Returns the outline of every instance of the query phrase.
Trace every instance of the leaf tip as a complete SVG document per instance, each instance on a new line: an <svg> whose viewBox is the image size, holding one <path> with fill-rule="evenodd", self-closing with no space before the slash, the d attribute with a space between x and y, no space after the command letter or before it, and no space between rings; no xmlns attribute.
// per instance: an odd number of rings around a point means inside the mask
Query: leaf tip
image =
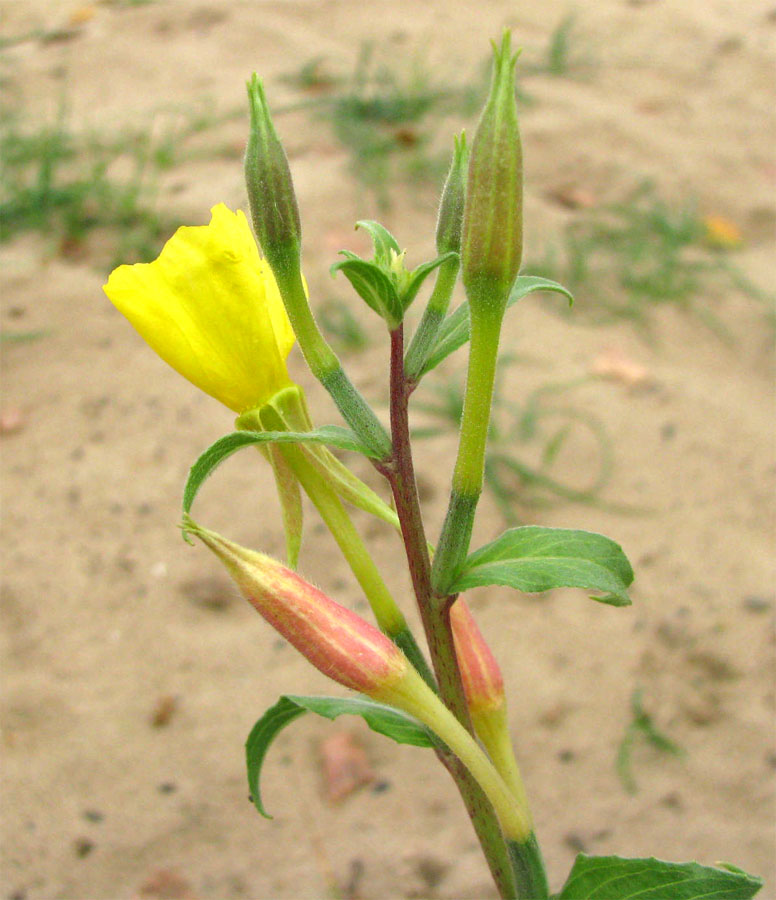
<svg viewBox="0 0 776 900"><path fill-rule="evenodd" d="M610 594L598 595L589 595L589 598L597 602L602 603L616 607L627 607L632 605L632 601L627 594L620 594L608 593Z"/></svg>

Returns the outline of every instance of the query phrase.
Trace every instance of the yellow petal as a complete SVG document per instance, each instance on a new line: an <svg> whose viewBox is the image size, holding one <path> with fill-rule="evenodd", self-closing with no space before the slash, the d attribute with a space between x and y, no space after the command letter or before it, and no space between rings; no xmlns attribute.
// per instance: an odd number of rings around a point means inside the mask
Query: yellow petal
<svg viewBox="0 0 776 900"><path fill-rule="evenodd" d="M195 385L239 414L263 404L281 389L291 384L285 362L295 339L269 265L261 257L244 214L220 204L212 208L210 225L180 227L153 263L120 266L111 273L104 292L158 355Z"/></svg>

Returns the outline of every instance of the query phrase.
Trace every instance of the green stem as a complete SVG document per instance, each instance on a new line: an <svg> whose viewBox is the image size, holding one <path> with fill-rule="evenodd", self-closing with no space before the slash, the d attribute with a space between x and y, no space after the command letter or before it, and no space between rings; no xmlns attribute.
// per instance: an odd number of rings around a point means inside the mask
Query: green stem
<svg viewBox="0 0 776 900"><path fill-rule="evenodd" d="M515 874L518 888L518 896L523 900L549 900L549 887L545 868L541 852L533 830L524 841L508 841L509 854Z"/></svg>
<svg viewBox="0 0 776 900"><path fill-rule="evenodd" d="M474 316L471 321L470 353L457 459L453 476L450 503L439 541L432 572L432 580L435 593L440 599L445 596L468 552L476 508L482 489L486 448L497 362L501 320L500 314Z"/></svg>
<svg viewBox="0 0 776 900"><path fill-rule="evenodd" d="M337 356L325 340L313 317L298 268L279 268L274 274L295 335L307 363L315 377L319 380L330 394L345 419L357 435L384 460L390 456L391 448L390 438L374 412L346 375Z"/></svg>
<svg viewBox="0 0 776 900"><path fill-rule="evenodd" d="M391 426L393 442L393 456L390 466L379 467L390 483L400 523L413 585L439 687L440 698L470 734L472 727L454 648L449 612L450 602L440 607L432 603L431 566L414 475L409 429L408 406L409 387L404 374L403 330L400 325L391 335ZM517 897L515 879L497 816L484 791L463 763L445 747L439 747L436 754L456 782L502 899Z"/></svg>
<svg viewBox="0 0 776 900"><path fill-rule="evenodd" d="M477 504L482 490L487 442L497 363L502 314L495 309L492 314L481 312L471 320L470 353L459 446L448 510L434 559L432 578L437 608L448 608L450 585L467 556ZM549 893L545 868L535 835L532 830L525 840L507 840L511 865L519 897L528 900L547 900ZM494 747L498 767L509 783L519 805L528 810L525 793L510 746Z"/></svg>
<svg viewBox="0 0 776 900"><path fill-rule="evenodd" d="M459 569L465 560L468 551L479 493L472 496L463 495L453 489L434 558L432 573L433 594L441 599L447 596L447 591Z"/></svg>
<svg viewBox="0 0 776 900"><path fill-rule="evenodd" d="M410 671L409 675L372 696L392 704L408 712L428 726L463 763L484 791L496 812L507 842L520 844L529 840L531 833L531 825L525 810L517 803L510 789L474 737L419 677L417 673Z"/></svg>
<svg viewBox="0 0 776 900"><path fill-rule="evenodd" d="M283 454L303 488L318 511L334 537L369 602L379 626L392 639L408 630L406 620L387 588L374 562L339 498L321 474L298 447L288 444L281 445Z"/></svg>
<svg viewBox="0 0 776 900"><path fill-rule="evenodd" d="M527 795L517 762L509 730L505 701L498 707L472 712L472 718L476 733L497 770L516 798L518 803L530 818Z"/></svg>
<svg viewBox="0 0 776 900"><path fill-rule="evenodd" d="M420 380L421 373L433 345L440 326L445 317L455 285L460 265L458 257L445 262L440 266L433 291L405 356L404 367L406 379L412 387Z"/></svg>

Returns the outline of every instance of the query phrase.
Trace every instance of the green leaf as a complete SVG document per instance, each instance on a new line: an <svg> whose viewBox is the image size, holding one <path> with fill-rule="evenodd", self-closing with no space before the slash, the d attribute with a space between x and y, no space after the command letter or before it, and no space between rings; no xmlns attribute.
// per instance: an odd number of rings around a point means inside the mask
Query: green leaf
<svg viewBox="0 0 776 900"><path fill-rule="evenodd" d="M381 224L373 220L361 220L356 223L356 229L362 229L367 231L370 235L373 242L375 258L375 263L381 267L390 267L392 249L396 255L400 254L400 249L396 240L390 232Z"/></svg>
<svg viewBox="0 0 776 900"><path fill-rule="evenodd" d="M652 858L626 859L614 856L596 857L579 854L567 880L556 900L657 900L748 900L756 895L762 885L762 880L750 875L735 867L715 868L692 863L676 864Z"/></svg>
<svg viewBox="0 0 776 900"><path fill-rule="evenodd" d="M527 592L540 592L559 587L574 587L604 592L604 596L592 596L596 600L616 606L630 605L626 590L633 580L633 571L620 546L610 539L598 534L583 531L532 526L524 526L507 530L500 537L471 554L453 580L448 592L457 593L475 587L494 584L509 586Z"/></svg>
<svg viewBox="0 0 776 900"><path fill-rule="evenodd" d="M465 344L470 338L469 311L468 302L464 302L441 324L434 346L431 350L420 374L422 376L437 366L448 356ZM560 293L568 297L570 303L574 302L572 295L565 287L554 281L536 276L517 276L507 301L507 309L528 294L537 291L543 291Z"/></svg>
<svg viewBox="0 0 776 900"><path fill-rule="evenodd" d="M454 258L458 258L459 254L454 251L450 251L428 262L422 264L416 267L410 274L410 279L405 290L400 298L403 309L406 311L415 298L426 277L433 271L447 261Z"/></svg>
<svg viewBox="0 0 776 900"><path fill-rule="evenodd" d="M246 446L268 443L321 443L361 453L373 458L376 454L359 441L349 429L333 426L324 426L307 432L267 431L237 431L224 436L214 443L199 457L190 470L183 494L183 508L186 513L190 512L194 500L202 484L218 465L234 453Z"/></svg>
<svg viewBox="0 0 776 900"><path fill-rule="evenodd" d="M341 251L347 258L332 265L330 271L333 277L339 270L346 276L355 290L367 304L385 320L391 329L395 329L402 321L403 311L395 285L377 263L363 260L346 251Z"/></svg>
<svg viewBox="0 0 776 900"><path fill-rule="evenodd" d="M333 720L342 714L360 715L371 729L390 738L398 743L424 747L434 746L430 734L419 722L401 711L365 698L355 697L344 698L289 695L284 695L269 709L253 727L246 742L246 760L249 786L254 804L263 817L271 818L263 807L260 791L260 774L264 759L271 743L282 729L308 711Z"/></svg>

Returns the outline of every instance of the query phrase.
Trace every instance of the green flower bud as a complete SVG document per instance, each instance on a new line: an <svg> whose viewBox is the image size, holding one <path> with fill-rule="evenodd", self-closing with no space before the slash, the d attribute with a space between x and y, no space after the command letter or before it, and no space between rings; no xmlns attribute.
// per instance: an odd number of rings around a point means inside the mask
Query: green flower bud
<svg viewBox="0 0 776 900"><path fill-rule="evenodd" d="M247 86L250 105L251 125L245 160L246 183L254 229L262 250L277 277L290 268L299 268L301 243L301 223L287 157L274 127L261 80L254 73Z"/></svg>
<svg viewBox="0 0 776 900"><path fill-rule="evenodd" d="M494 59L490 92L478 125L471 150L462 237L462 276L473 318L481 311L489 311L500 320L510 291L520 266L522 251L522 152L519 134L515 95L515 66L517 55L511 54L510 33L505 31L500 47L494 46Z"/></svg>
<svg viewBox="0 0 776 900"><path fill-rule="evenodd" d="M254 229L262 250L273 272L284 305L302 353L313 374L325 387L356 434L382 458L387 458L391 452L390 438L370 407L354 387L343 370L337 357L320 332L309 305L301 272L301 230L300 219L287 158L273 125L262 83L254 73L247 87L251 111L251 126L245 161L245 173Z"/></svg>
<svg viewBox="0 0 776 900"><path fill-rule="evenodd" d="M460 253L468 159L468 151L464 133L454 139L454 151L451 166L442 192L436 230L436 247L439 255L452 251Z"/></svg>

